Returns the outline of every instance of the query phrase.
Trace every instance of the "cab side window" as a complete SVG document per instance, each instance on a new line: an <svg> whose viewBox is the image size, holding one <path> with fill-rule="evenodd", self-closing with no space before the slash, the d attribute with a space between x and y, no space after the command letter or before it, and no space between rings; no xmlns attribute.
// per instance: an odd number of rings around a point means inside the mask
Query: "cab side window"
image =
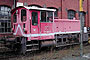
<svg viewBox="0 0 90 60"><path fill-rule="evenodd" d="M41 11L41 22L52 22L53 21L52 17L53 19L53 12L45 11Z"/></svg>
<svg viewBox="0 0 90 60"><path fill-rule="evenodd" d="M25 9L22 9L21 12L21 20L22 22L26 21L26 20L27 16L26 18L27 13Z"/></svg>
<svg viewBox="0 0 90 60"><path fill-rule="evenodd" d="M38 13L36 12L32 12L32 25L37 25L38 23Z"/></svg>
<svg viewBox="0 0 90 60"><path fill-rule="evenodd" d="M41 22L46 22L46 12L42 11L41 14Z"/></svg>

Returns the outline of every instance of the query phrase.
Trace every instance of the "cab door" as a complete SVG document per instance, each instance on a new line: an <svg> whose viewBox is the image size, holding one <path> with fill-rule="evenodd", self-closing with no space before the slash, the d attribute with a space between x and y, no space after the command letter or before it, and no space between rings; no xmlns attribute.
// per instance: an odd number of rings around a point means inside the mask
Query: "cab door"
<svg viewBox="0 0 90 60"><path fill-rule="evenodd" d="M39 32L40 28L40 16L39 18L40 14L40 11L31 10L31 34L36 38L34 39L38 39L39 38L35 36L38 34L39 34L40 30Z"/></svg>

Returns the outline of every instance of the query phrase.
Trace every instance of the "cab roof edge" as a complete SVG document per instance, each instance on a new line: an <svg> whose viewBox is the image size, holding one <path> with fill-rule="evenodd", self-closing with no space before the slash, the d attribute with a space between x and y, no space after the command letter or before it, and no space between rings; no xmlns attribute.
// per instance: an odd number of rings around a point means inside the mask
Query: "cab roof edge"
<svg viewBox="0 0 90 60"><path fill-rule="evenodd" d="M52 9L44 8L32 7L23 6L25 7L23 8L30 9L40 10L49 11L56 11L56 9Z"/></svg>

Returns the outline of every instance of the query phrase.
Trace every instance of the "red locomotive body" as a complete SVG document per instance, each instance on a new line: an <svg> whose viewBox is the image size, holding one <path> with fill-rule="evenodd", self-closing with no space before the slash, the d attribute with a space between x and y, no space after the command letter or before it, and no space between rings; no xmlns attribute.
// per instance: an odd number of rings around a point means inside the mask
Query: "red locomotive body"
<svg viewBox="0 0 90 60"><path fill-rule="evenodd" d="M62 46L75 44L79 43L78 36L79 38L80 28L80 21L78 20L72 19L74 20L64 19L54 19L54 12L57 10L53 9L42 8L34 7L29 7L23 6L25 7L18 7L12 10L12 22L13 28L12 28L14 36L15 36L15 40L16 42L14 43L18 43L15 45L18 45L19 42L19 46L21 43L21 47L20 45L22 53L25 53L27 51L37 50L41 48L42 47L55 45L57 47Z"/></svg>
<svg viewBox="0 0 90 60"><path fill-rule="evenodd" d="M28 7L22 7L24 8L19 8L16 10L15 11L12 15L14 16L14 15L17 11L17 15L16 13L17 17L16 22L13 23L14 35L26 37L28 37L28 41L31 40L40 40L49 39L53 39L56 37L53 35L57 34L61 34L76 33L80 33L80 21L79 20L75 20L63 19L49 19L49 21L46 21L42 22L44 21L39 19L41 19L40 12L42 14L43 8L37 8L38 9L32 10L35 8L31 7L31 9L26 8ZM22 14L21 11L21 10L25 10L27 15L22 17L22 16L20 15ZM50 18L49 16L45 16L45 17ZM21 20L21 18L23 18L24 21ZM40 9L42 10L40 11L39 9ZM51 11L53 10L51 9L50 9ZM45 10L47 11L49 10ZM45 12L47 13L49 12Z"/></svg>

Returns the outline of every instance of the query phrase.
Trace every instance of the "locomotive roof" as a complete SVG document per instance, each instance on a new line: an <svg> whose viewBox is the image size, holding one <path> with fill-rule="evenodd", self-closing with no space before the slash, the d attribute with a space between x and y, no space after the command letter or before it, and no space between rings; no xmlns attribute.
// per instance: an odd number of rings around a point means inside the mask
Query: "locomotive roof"
<svg viewBox="0 0 90 60"><path fill-rule="evenodd" d="M32 10L36 10L45 11L53 11L53 12L57 10L55 9L51 9L45 8L33 7L21 6L15 8L10 12L12 13L19 8L24 8Z"/></svg>
<svg viewBox="0 0 90 60"><path fill-rule="evenodd" d="M56 11L56 9L51 9L45 8L33 7L29 7L23 6L27 9L39 10L50 11Z"/></svg>

